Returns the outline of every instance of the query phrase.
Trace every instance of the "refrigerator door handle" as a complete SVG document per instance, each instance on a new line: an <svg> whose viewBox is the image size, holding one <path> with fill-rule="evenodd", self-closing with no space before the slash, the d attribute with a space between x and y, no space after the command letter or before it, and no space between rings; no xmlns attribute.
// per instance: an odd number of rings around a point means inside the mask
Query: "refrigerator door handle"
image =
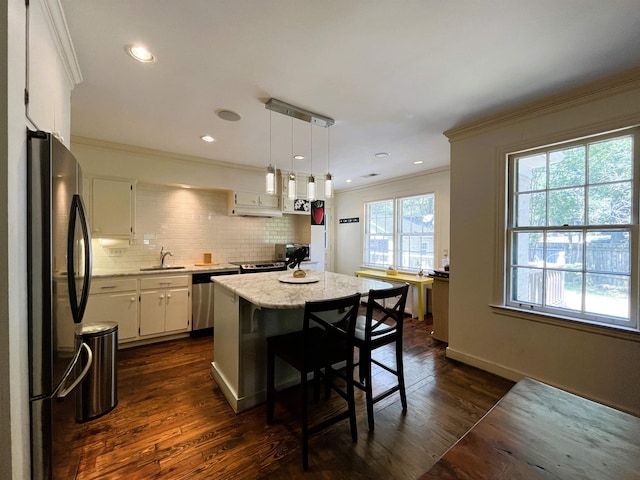
<svg viewBox="0 0 640 480"><path fill-rule="evenodd" d="M87 344L83 342L71 361L58 385L49 398L65 398L86 376L93 362L93 355L91 349ZM83 349L87 351L87 363L80 374L71 385L65 387L65 385L73 371L79 359Z"/></svg>
<svg viewBox="0 0 640 480"><path fill-rule="evenodd" d="M81 323L88 299L90 287L92 266L91 239L83 201L79 194L74 194L71 203L67 241L67 278L72 315L75 323ZM75 237L76 213L80 218L84 247L84 271L82 291L80 300L78 303L75 279L75 267L74 263L75 257Z"/></svg>

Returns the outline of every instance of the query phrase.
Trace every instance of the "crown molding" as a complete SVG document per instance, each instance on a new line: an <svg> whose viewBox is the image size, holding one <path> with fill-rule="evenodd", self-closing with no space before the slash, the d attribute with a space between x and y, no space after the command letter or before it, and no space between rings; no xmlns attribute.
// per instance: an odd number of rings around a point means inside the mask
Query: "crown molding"
<svg viewBox="0 0 640 480"><path fill-rule="evenodd" d="M556 112L609 97L613 95L640 88L640 66L616 75L553 95L540 100L466 124L448 130L443 133L452 143L521 121Z"/></svg>
<svg viewBox="0 0 640 480"><path fill-rule="evenodd" d="M64 13L59 0L37 0L42 7L44 16L53 38L60 58L63 65L69 81L72 87L82 82L83 79Z"/></svg>
<svg viewBox="0 0 640 480"><path fill-rule="evenodd" d="M373 188L378 188L390 184L395 184L404 181L425 177L442 173L450 173L450 166L441 166L439 167L435 167L431 169L422 171L419 173L408 174L403 176L384 179L374 183L367 184L348 187L339 189L335 189L335 196L339 193L351 193L359 191L369 190Z"/></svg>

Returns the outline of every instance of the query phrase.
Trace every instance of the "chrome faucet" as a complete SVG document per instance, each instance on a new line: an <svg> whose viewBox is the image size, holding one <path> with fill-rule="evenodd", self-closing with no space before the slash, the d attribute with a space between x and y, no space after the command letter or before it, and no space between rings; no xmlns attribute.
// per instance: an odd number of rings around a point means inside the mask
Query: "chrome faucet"
<svg viewBox="0 0 640 480"><path fill-rule="evenodd" d="M162 267L166 266L164 264L165 259L167 255L172 256L173 256L173 253L169 251L164 252L164 246L162 246L160 254L160 266Z"/></svg>

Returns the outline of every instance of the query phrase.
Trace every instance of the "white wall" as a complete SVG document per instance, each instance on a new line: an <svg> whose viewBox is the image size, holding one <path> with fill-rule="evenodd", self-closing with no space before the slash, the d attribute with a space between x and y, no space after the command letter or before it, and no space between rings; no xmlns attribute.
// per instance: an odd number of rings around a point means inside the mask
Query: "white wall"
<svg viewBox="0 0 640 480"><path fill-rule="evenodd" d="M362 266L363 258L364 202L431 193L435 193L435 231L436 235L434 247L436 260L440 258L444 249L449 249L449 170L440 170L381 183L362 188L339 192L335 195L333 221L331 228L335 228L334 267L335 272L351 275ZM338 219L359 217L359 223L348 223L340 224ZM456 262L454 251L452 263Z"/></svg>
<svg viewBox="0 0 640 480"><path fill-rule="evenodd" d="M0 433L0 479L24 479L30 477L29 432L27 310L26 246L27 242L26 207L26 127L54 131L69 132L70 93L73 83L67 68L68 58L62 58L61 53L64 49L56 43L66 32L54 36L51 21L62 18L59 3L52 0L31 1L33 17L31 24L31 39L41 45L56 45L55 55L32 56L34 64L47 76L47 82L36 87L37 123L31 123L27 117L24 102L26 59L25 51L26 37L25 21L26 9L24 0L9 0L0 6L0 31L7 33L0 37L0 157L3 161L0 167L0 209L7 222L0 226L0 324Z"/></svg>
<svg viewBox="0 0 640 480"><path fill-rule="evenodd" d="M608 82L571 92L563 97L556 97L522 110L448 132L451 142L451 239L452 261L450 285L449 345L446 355L515 380L526 375L640 416L640 335L613 336L604 329L581 330L537 321L531 314L525 318L505 315L503 310L492 309L491 304L500 304L502 297L502 250L504 226L505 155L510 152L632 125L640 124L640 69Z"/></svg>
<svg viewBox="0 0 640 480"><path fill-rule="evenodd" d="M26 345L26 333L19 320L26 318L26 301L21 305L13 297L25 283L26 272L18 273L15 286L8 280L17 272L20 253L13 257L11 249L17 247L16 229L10 228L20 212L20 205L16 203L17 188L14 183L19 176L18 167L24 160L24 110L16 101L18 90L24 83L24 23L17 22L25 5L18 0L11 0L0 7L0 31L9 33L0 37L0 155L0 209L2 217L7 218L7 222L0 223L0 314L0 367L0 462L0 478L19 478L20 474L28 472L24 454L20 451L26 445L24 436L21 432L25 421L28 417L27 400L24 387L18 378L25 373L26 351L23 355L16 347L21 342ZM22 233L26 238L26 224L22 228Z"/></svg>

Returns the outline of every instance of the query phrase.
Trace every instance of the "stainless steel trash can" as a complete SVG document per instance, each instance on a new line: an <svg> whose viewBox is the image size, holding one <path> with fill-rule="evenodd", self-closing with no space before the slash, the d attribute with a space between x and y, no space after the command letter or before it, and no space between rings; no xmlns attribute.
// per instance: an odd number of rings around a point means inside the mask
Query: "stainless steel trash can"
<svg viewBox="0 0 640 480"><path fill-rule="evenodd" d="M117 389L117 363L118 325L114 322L86 323L79 332L75 334L76 351L84 341L92 351L92 364L86 376L76 390L76 421L82 423L99 417L111 411L118 404ZM82 369L88 360L88 355L83 351L82 358L82 365L78 368Z"/></svg>

